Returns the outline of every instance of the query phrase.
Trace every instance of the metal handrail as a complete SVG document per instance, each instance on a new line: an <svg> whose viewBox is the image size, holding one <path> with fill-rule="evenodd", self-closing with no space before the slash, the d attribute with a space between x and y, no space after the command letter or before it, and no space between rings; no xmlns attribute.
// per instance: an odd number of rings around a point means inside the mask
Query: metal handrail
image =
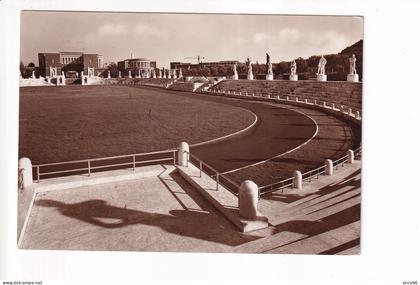
<svg viewBox="0 0 420 285"><path fill-rule="evenodd" d="M276 182L266 185L259 187L259 195L267 194L273 192L292 186L293 184L294 177L290 177L281 181ZM307 181L311 182L312 178L316 176L317 180L320 176L325 174L325 165L317 168L310 170L302 174L302 181ZM339 165L343 166L348 160L348 155L346 155L334 161L333 162L333 167L335 166L337 170ZM360 145L354 152L355 157L357 156L361 156L362 149ZM261 191L268 188L270 189L266 191ZM280 184L281 186L277 187L275 186Z"/></svg>
<svg viewBox="0 0 420 285"><path fill-rule="evenodd" d="M293 185L293 177L292 177L279 181L266 185L259 187L259 196L263 194L265 194L273 192L280 190L282 190ZM262 191L266 189L268 188L270 189L266 191Z"/></svg>
<svg viewBox="0 0 420 285"><path fill-rule="evenodd" d="M187 162L190 163L199 168L200 172L200 178L202 174L202 172L206 173L203 169L203 165L204 166L208 168L213 172L216 174L212 175L205 173L216 182L216 190L218 190L219 184L223 186L229 191L236 196L238 195L240 185L225 175L218 171L214 168L189 152L185 151L187 154ZM220 178L224 179L234 186L236 191L231 191L233 190L228 187L227 186L220 182ZM198 162L197 166L190 158L192 158Z"/></svg>
<svg viewBox="0 0 420 285"><path fill-rule="evenodd" d="M176 155L177 149L169 149L171 150L157 151L145 153L139 153L126 155L122 155L106 157L89 159L79 160L75 160L63 162L47 163L35 165L31 166L36 169L37 176L36 180L39 184L42 176L51 175L70 173L75 172L86 171L89 176L93 170L109 168L123 166L130 166L126 168L132 168L133 172L138 164L153 163L167 161L172 161L175 166ZM61 166L73 164L83 164L87 164L87 167L79 167L70 169L60 170L45 172L41 172L41 167L56 166ZM133 159L129 162L108 164L92 166L92 162L103 161L109 160L122 159L123 158L131 158ZM140 160L136 160L136 157L147 156L159 154L168 154L172 152L172 157L167 157L156 159Z"/></svg>

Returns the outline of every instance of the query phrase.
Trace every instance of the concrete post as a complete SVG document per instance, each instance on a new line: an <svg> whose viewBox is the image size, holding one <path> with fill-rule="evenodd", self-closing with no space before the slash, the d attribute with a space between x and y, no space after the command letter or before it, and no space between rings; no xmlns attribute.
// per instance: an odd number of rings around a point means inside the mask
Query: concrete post
<svg viewBox="0 0 420 285"><path fill-rule="evenodd" d="M189 147L189 145L185 142L181 142L179 146L178 153L178 165L181 166L188 166Z"/></svg>
<svg viewBox="0 0 420 285"><path fill-rule="evenodd" d="M302 175L300 171L296 170L294 173L293 186L293 188L298 189L302 189Z"/></svg>
<svg viewBox="0 0 420 285"><path fill-rule="evenodd" d="M243 218L249 220L255 220L258 215L258 211L257 207L258 203L258 187L253 181L249 180L244 180L240 186L239 191L239 215Z"/></svg>
<svg viewBox="0 0 420 285"><path fill-rule="evenodd" d="M19 173L21 175L23 175L19 178L22 179L21 182L23 184L21 184L23 188L26 188L32 185L33 181L32 166L31 160L28 158L24 157L24 158L19 159L18 163Z"/></svg>
<svg viewBox="0 0 420 285"><path fill-rule="evenodd" d="M314 105L317 105L317 101L315 99L314 101Z"/></svg>
<svg viewBox="0 0 420 285"><path fill-rule="evenodd" d="M335 110L335 105L336 104L332 103L332 109Z"/></svg>
<svg viewBox="0 0 420 285"><path fill-rule="evenodd" d="M305 104L308 104L308 99L305 98L304 101Z"/></svg>
<svg viewBox="0 0 420 285"><path fill-rule="evenodd" d="M326 159L325 162L325 175L328 176L332 176L333 174L333 164L332 160L328 159Z"/></svg>
<svg viewBox="0 0 420 285"><path fill-rule="evenodd" d="M348 161L348 163L352 164L353 162L354 164L354 151L350 149L347 151Z"/></svg>
<svg viewBox="0 0 420 285"><path fill-rule="evenodd" d="M327 103L324 101L323 103L323 107L326 108L327 107Z"/></svg>
<svg viewBox="0 0 420 285"><path fill-rule="evenodd" d="M290 100L289 99L289 96L286 96L286 101Z"/></svg>

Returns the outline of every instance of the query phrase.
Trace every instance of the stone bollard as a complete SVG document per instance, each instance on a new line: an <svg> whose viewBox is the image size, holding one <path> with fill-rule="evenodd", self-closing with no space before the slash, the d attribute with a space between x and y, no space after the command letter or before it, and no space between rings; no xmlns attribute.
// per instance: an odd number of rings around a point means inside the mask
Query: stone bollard
<svg viewBox="0 0 420 285"><path fill-rule="evenodd" d="M353 162L354 164L354 156L355 158L354 153L354 151L350 149L347 151L348 163L352 164Z"/></svg>
<svg viewBox="0 0 420 285"><path fill-rule="evenodd" d="M360 112L358 111L356 111L356 118L359 119L360 119Z"/></svg>
<svg viewBox="0 0 420 285"><path fill-rule="evenodd" d="M19 159L18 163L19 175L23 176L19 177L20 183L20 187L26 188L32 185L33 181L32 166L31 160L28 158L24 157L24 158Z"/></svg>
<svg viewBox="0 0 420 285"><path fill-rule="evenodd" d="M326 108L327 107L327 103L324 101L323 103L323 107Z"/></svg>
<svg viewBox="0 0 420 285"><path fill-rule="evenodd" d="M258 215L258 211L257 207L258 203L258 187L252 180L246 180L241 183L239 190L239 213L240 217L249 220L255 220Z"/></svg>
<svg viewBox="0 0 420 285"><path fill-rule="evenodd" d="M179 146L178 153L178 165L181 166L188 166L189 147L189 145L185 142L181 142Z"/></svg>
<svg viewBox="0 0 420 285"><path fill-rule="evenodd" d="M293 186L293 188L298 189L302 189L302 175L300 171L296 170L294 173Z"/></svg>
<svg viewBox="0 0 420 285"><path fill-rule="evenodd" d="M333 164L332 160L328 159L326 159L325 162L325 175L328 176L332 176L333 174Z"/></svg>
<svg viewBox="0 0 420 285"><path fill-rule="evenodd" d="M317 101L315 99L314 101L314 105L317 105Z"/></svg>
<svg viewBox="0 0 420 285"><path fill-rule="evenodd" d="M289 96L286 96L286 101L290 100L289 99Z"/></svg>
<svg viewBox="0 0 420 285"><path fill-rule="evenodd" d="M298 97L297 98L296 96L295 101L298 102Z"/></svg>
<svg viewBox="0 0 420 285"><path fill-rule="evenodd" d="M335 105L336 104L332 103L332 109L335 110Z"/></svg>
<svg viewBox="0 0 420 285"><path fill-rule="evenodd" d="M348 110L348 113L351 117L352 113L352 109L350 107Z"/></svg>
<svg viewBox="0 0 420 285"><path fill-rule="evenodd" d="M305 104L308 104L308 99L305 98L304 101Z"/></svg>

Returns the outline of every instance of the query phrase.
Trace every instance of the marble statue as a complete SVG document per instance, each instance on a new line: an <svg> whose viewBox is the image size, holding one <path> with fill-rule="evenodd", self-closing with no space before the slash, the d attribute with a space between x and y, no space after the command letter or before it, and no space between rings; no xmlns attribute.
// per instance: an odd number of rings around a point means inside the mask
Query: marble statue
<svg viewBox="0 0 420 285"><path fill-rule="evenodd" d="M163 70L159 69L159 73L158 78L162 78L162 71Z"/></svg>
<svg viewBox="0 0 420 285"><path fill-rule="evenodd" d="M270 56L267 52L266 55L266 64L269 65L271 63L270 58Z"/></svg>
<svg viewBox="0 0 420 285"><path fill-rule="evenodd" d="M182 68L180 68L179 71L179 78L182 78L183 76L182 72Z"/></svg>
<svg viewBox="0 0 420 285"><path fill-rule="evenodd" d="M272 65L270 58L270 56L267 52L266 54L266 59L267 71L266 80L273 80L273 76Z"/></svg>
<svg viewBox="0 0 420 285"><path fill-rule="evenodd" d="M33 79L37 78L35 76L35 71L32 71L32 79Z"/></svg>
<svg viewBox="0 0 420 285"><path fill-rule="evenodd" d="M356 57L354 53L352 56L352 57L349 58L350 66L349 74L347 76L347 81L352 82L357 82L359 81L359 77L356 70Z"/></svg>
<svg viewBox="0 0 420 285"><path fill-rule="evenodd" d="M237 65L236 62L233 67L234 77L235 80L239 79L238 78Z"/></svg>
<svg viewBox="0 0 420 285"><path fill-rule="evenodd" d="M88 77L90 78L94 76L94 68L90 67L88 67Z"/></svg>
<svg viewBox="0 0 420 285"><path fill-rule="evenodd" d="M108 79L111 78L110 71L108 69L108 76L107 74Z"/></svg>
<svg viewBox="0 0 420 285"><path fill-rule="evenodd" d="M348 73L352 75L357 74L356 67L356 57L354 53L350 59L349 57L350 67L350 73Z"/></svg>
<svg viewBox="0 0 420 285"><path fill-rule="evenodd" d="M128 78L132 78L131 71L130 69L128 72Z"/></svg>
<svg viewBox="0 0 420 285"><path fill-rule="evenodd" d="M118 78L121 78L121 71L119 71L118 76Z"/></svg>
<svg viewBox="0 0 420 285"><path fill-rule="evenodd" d="M317 73L319 75L325 75L325 66L327 62L327 61L322 54L321 57L319 61Z"/></svg>
<svg viewBox="0 0 420 285"><path fill-rule="evenodd" d="M56 72L57 72L55 67L50 67L50 77L54 77L52 78L56 77Z"/></svg>
<svg viewBox="0 0 420 285"><path fill-rule="evenodd" d="M291 75L296 75L297 65L296 66L296 62L294 59L291 63L290 67L291 71Z"/></svg>
<svg viewBox="0 0 420 285"><path fill-rule="evenodd" d="M249 80L253 80L254 78L252 70L252 65L250 60L248 58L248 70L247 79Z"/></svg>

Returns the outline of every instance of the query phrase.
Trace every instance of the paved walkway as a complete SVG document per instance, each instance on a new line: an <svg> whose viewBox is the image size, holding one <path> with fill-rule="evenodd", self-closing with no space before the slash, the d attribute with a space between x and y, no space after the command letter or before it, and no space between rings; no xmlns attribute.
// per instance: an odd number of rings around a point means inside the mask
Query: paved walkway
<svg viewBox="0 0 420 285"><path fill-rule="evenodd" d="M356 163L337 170L333 177L323 176L309 184L301 191L291 189L283 192L276 192L262 198L259 204L260 211L269 218L270 228L244 234L240 233L190 185L178 174L172 172L172 166L158 176L62 190L38 193L36 197L21 246L26 249L109 250L138 251L222 252L271 253L340 254L358 254L360 249L360 160Z"/></svg>

